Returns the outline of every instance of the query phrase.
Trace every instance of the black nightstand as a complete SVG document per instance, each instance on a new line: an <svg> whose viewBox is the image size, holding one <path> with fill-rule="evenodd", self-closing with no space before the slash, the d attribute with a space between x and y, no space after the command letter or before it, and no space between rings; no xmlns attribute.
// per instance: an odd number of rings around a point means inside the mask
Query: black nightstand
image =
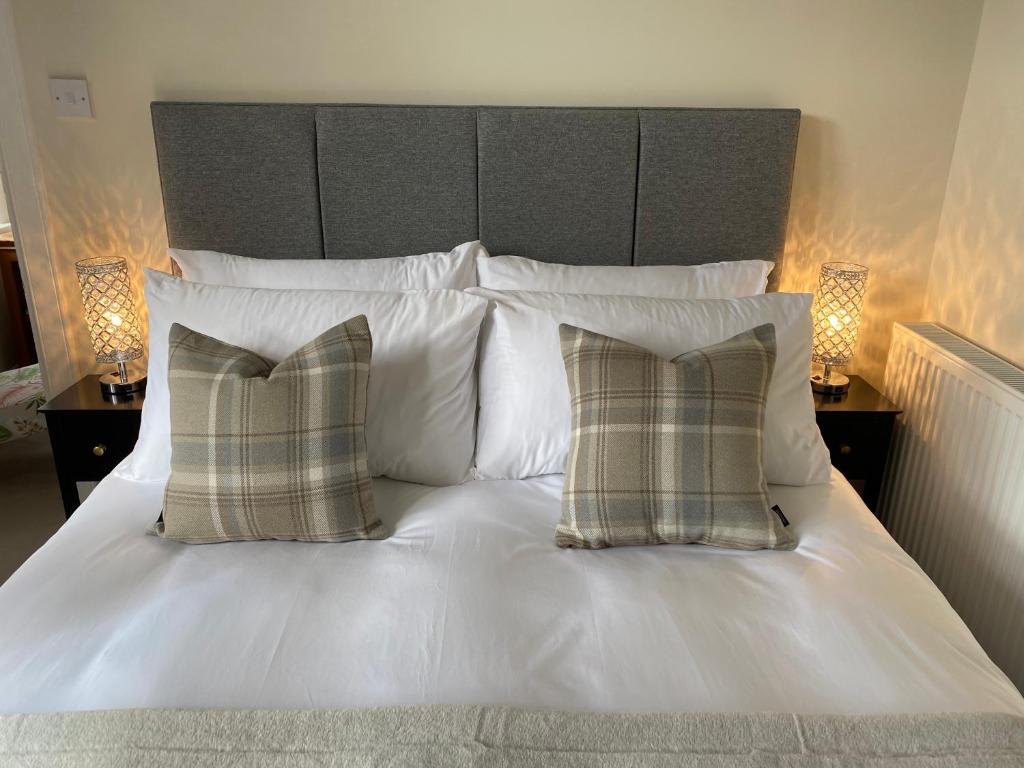
<svg viewBox="0 0 1024 768"><path fill-rule="evenodd" d="M858 376L850 376L850 388L846 394L838 397L815 394L816 419L823 438L830 452L832 464L841 471L861 496L868 508L875 512L883 480L896 417L901 413L900 409Z"/></svg>
<svg viewBox="0 0 1024 768"><path fill-rule="evenodd" d="M138 437L141 421L142 397L116 403L105 400L102 396L97 375L89 375L44 404L40 409L45 415L66 516L70 517L80 503L76 482L98 481L106 475L126 456L132 451Z"/></svg>

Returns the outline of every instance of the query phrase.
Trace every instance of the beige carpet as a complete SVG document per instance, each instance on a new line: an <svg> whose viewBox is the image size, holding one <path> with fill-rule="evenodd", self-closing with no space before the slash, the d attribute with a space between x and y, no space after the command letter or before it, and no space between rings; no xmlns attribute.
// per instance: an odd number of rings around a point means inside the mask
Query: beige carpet
<svg viewBox="0 0 1024 768"><path fill-rule="evenodd" d="M47 433L41 432L0 445L0 583L4 582L22 563L55 533L65 520Z"/></svg>

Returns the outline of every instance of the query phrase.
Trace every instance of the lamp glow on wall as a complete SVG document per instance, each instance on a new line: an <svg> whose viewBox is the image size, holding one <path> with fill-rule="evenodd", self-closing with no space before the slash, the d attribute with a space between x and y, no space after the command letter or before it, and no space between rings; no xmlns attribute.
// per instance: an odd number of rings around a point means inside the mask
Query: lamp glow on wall
<svg viewBox="0 0 1024 768"><path fill-rule="evenodd" d="M100 376L100 387L105 397L130 396L145 390L146 376L130 375L126 364L143 356L144 348L130 283L126 259L115 257L96 257L78 261L76 265L86 317L97 361L103 363L116 363L117 370Z"/></svg>
<svg viewBox="0 0 1024 768"><path fill-rule="evenodd" d="M812 317L814 325L813 350L812 360L824 367L819 371L815 371L811 378L813 390L823 394L835 395L845 393L849 387L849 377L831 370L833 366L848 364L852 358L861 320L867 280L868 268L861 265L844 262L830 262L822 265L819 277L819 283L812 309Z"/></svg>

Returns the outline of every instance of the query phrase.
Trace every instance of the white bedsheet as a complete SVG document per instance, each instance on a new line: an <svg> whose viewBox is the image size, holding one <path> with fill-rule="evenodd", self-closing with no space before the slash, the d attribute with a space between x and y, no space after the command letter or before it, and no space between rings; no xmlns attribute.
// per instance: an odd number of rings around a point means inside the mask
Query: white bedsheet
<svg viewBox="0 0 1024 768"><path fill-rule="evenodd" d="M108 477L67 525L0 588L0 712L149 707L334 707L430 703L473 703L607 710L774 711L810 713L862 713L985 710L1024 713L1024 700L990 661L943 597L870 515L838 473L829 486L772 489L801 542L794 552L733 552L689 545L564 552L553 545L561 476L519 481L479 481L440 490L383 480L374 486L382 517L395 533L388 541L321 544L266 542L189 546L144 535L159 510L161 486Z"/></svg>

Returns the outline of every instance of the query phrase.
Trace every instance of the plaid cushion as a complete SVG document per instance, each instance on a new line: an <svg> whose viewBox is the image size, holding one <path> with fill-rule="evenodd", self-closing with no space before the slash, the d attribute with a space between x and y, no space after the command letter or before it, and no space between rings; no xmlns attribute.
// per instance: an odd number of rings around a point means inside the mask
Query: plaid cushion
<svg viewBox="0 0 1024 768"><path fill-rule="evenodd" d="M260 356L175 324L169 334L169 376L172 456L170 478L165 492L163 518L156 530L164 537L192 543L261 539L328 541L384 538L386 534L375 512L364 432L367 383L373 343L365 316L358 316L323 333L276 365Z"/></svg>
<svg viewBox="0 0 1024 768"><path fill-rule="evenodd" d="M568 325L560 325L561 346L571 395L572 431L562 503L562 517L555 533L558 546L591 548L668 543L700 543L740 549L791 548L795 544L770 508L762 460L762 437L766 398L776 355L774 326L767 324L742 333L726 341L667 360L647 350L619 340Z"/></svg>

